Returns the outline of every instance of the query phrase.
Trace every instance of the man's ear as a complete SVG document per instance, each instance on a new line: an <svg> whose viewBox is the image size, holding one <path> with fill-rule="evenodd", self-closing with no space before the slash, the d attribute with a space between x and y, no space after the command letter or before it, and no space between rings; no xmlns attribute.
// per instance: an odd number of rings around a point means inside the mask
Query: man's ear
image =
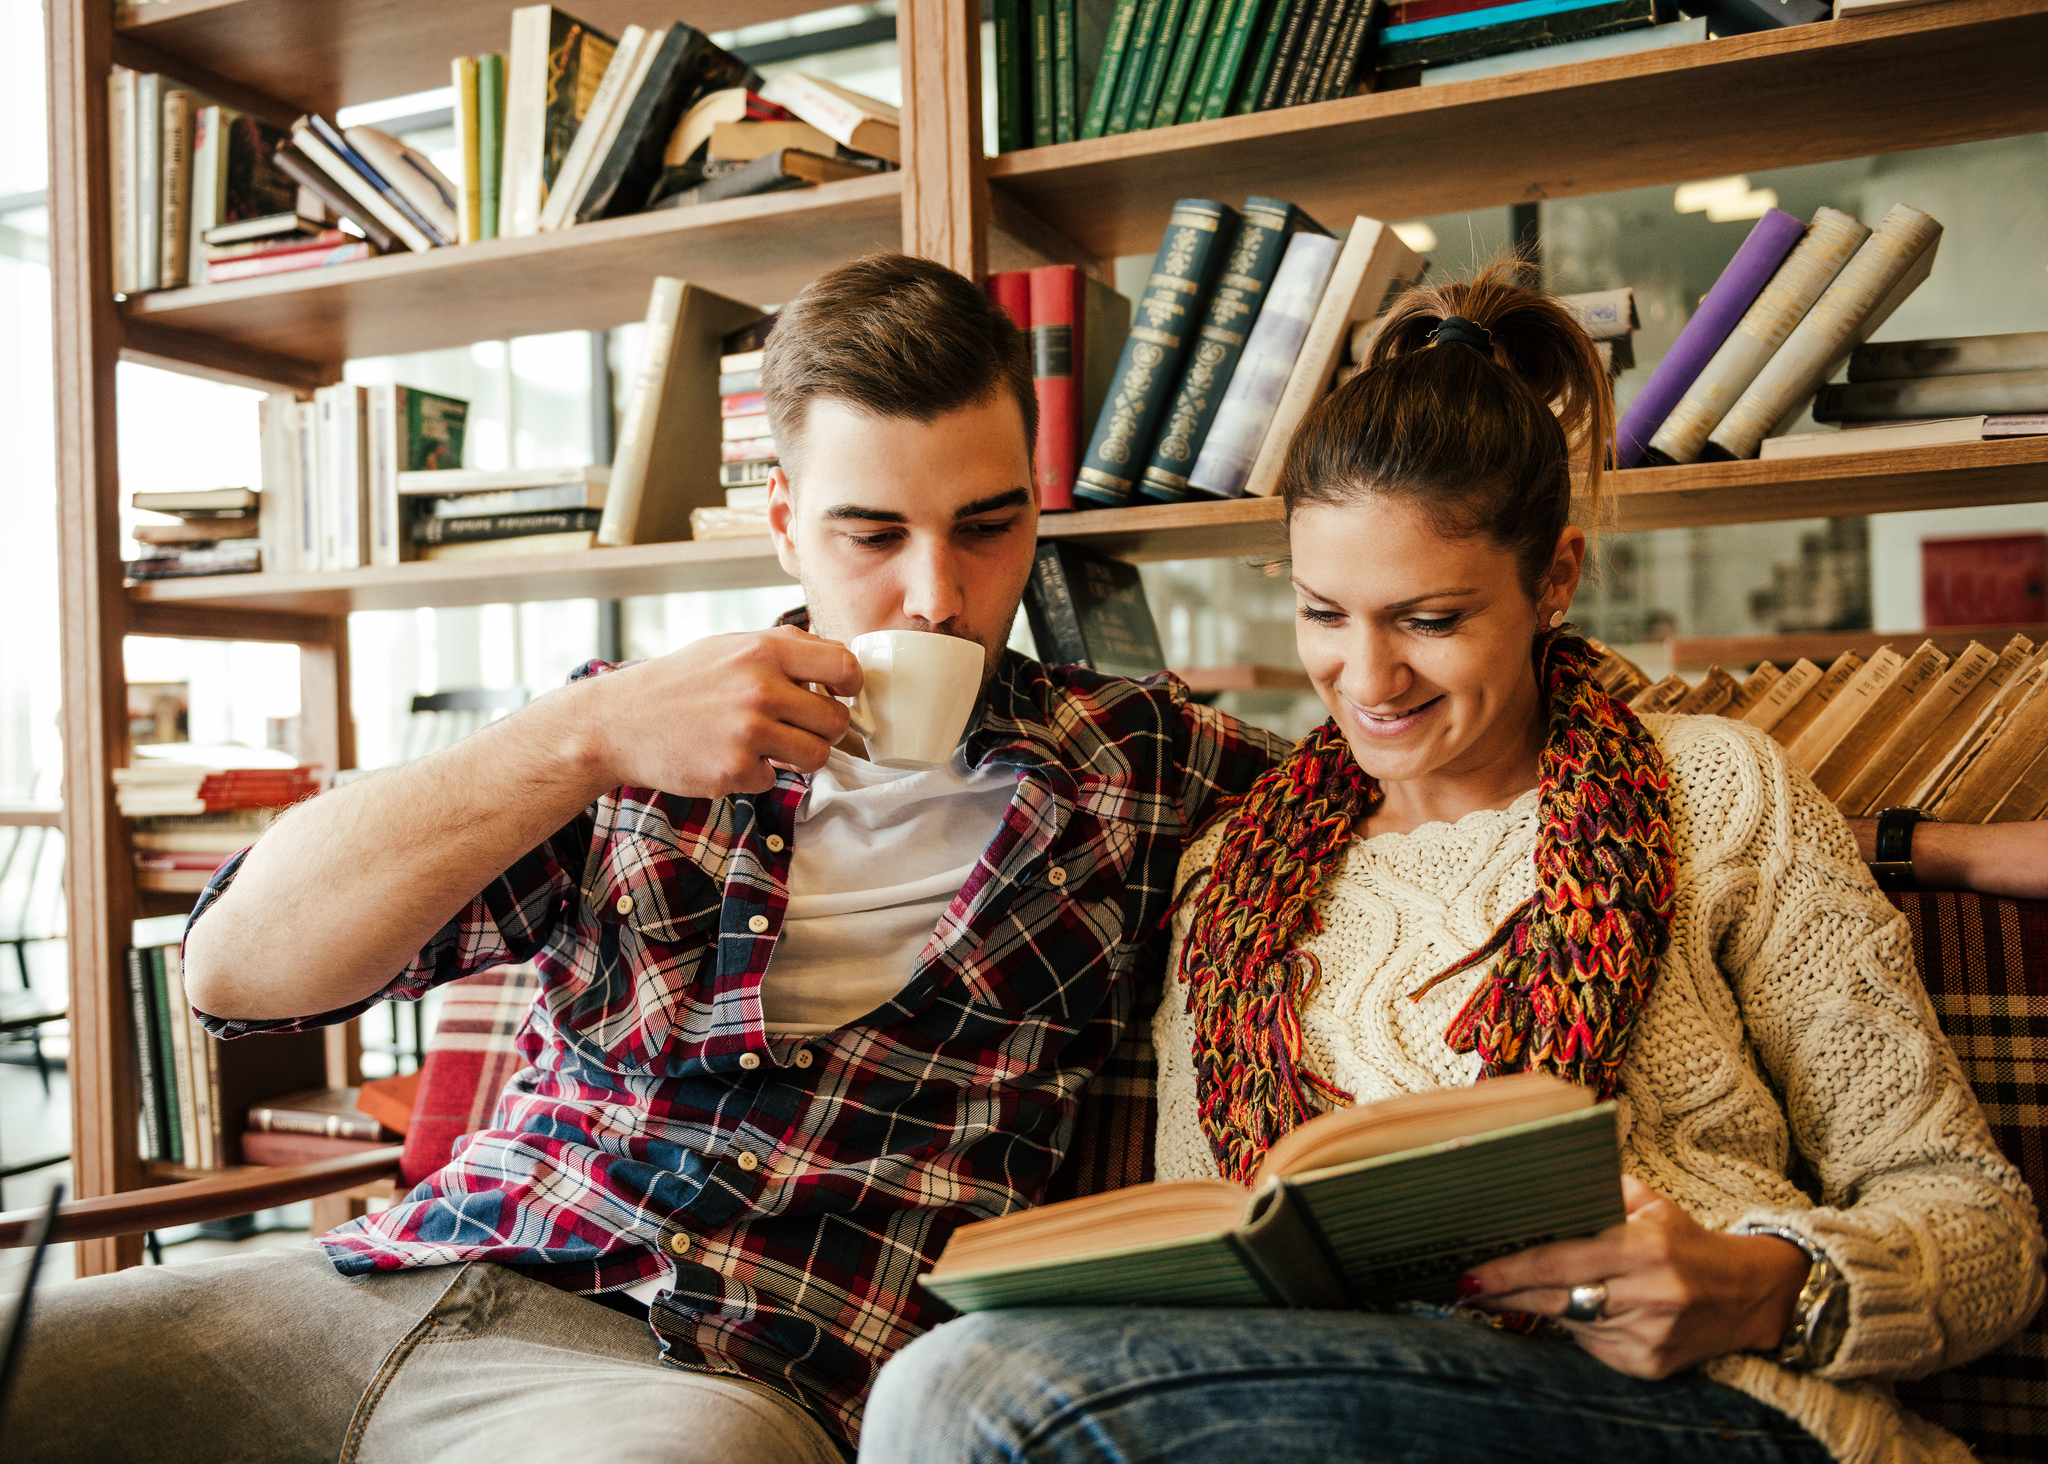
<svg viewBox="0 0 2048 1464"><path fill-rule="evenodd" d="M785 469L779 465L771 469L769 478L768 513L769 532L781 567L793 577L798 577L798 559L794 535L795 526L794 490Z"/></svg>

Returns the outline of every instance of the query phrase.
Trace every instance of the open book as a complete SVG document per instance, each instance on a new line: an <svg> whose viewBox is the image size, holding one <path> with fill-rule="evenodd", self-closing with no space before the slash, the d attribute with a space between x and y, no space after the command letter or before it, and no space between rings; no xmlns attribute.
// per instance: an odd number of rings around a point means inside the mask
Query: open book
<svg viewBox="0 0 2048 1464"><path fill-rule="evenodd" d="M1592 1235L1624 1219L1614 1104L1595 1104L1592 1092L1541 1073L1496 1078L1469 1088L1408 1095L1321 1115L1271 1147L1250 1191L1223 1179L1149 1184L1077 1199L962 1227L951 1239L923 1285L960 1311L1060 1305L1380 1307L1410 1300L1450 1302L1461 1273L1487 1259L1558 1239Z"/></svg>

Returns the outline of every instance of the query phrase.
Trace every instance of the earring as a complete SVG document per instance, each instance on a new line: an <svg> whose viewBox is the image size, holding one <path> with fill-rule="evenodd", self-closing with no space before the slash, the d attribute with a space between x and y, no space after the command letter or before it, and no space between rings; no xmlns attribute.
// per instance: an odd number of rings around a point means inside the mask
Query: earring
<svg viewBox="0 0 2048 1464"><path fill-rule="evenodd" d="M1548 622L1549 628L1555 629L1561 626L1565 619L1565 613L1561 610L1554 611Z"/></svg>

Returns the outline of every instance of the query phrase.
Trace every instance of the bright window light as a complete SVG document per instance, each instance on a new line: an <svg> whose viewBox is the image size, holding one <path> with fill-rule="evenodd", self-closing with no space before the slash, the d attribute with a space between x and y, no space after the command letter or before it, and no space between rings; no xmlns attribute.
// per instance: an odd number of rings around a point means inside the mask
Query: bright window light
<svg viewBox="0 0 2048 1464"><path fill-rule="evenodd" d="M1437 234L1427 222L1417 220L1394 223L1391 227L1404 244L1419 254L1427 254L1436 249L1439 242Z"/></svg>
<svg viewBox="0 0 2048 1464"><path fill-rule="evenodd" d="M1704 212L1710 222L1725 222L1760 218L1778 203L1775 190L1752 188L1745 174L1681 184L1674 194L1674 209L1681 214Z"/></svg>

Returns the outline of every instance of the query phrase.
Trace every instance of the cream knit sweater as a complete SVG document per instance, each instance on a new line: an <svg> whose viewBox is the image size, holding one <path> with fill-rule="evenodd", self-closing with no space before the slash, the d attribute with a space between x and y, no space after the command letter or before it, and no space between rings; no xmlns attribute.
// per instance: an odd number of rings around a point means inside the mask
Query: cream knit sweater
<svg viewBox="0 0 2048 1464"><path fill-rule="evenodd" d="M1671 806L1679 865L1672 939L1623 1068L1619 1114L1624 1166L1712 1229L1757 1222L1793 1229L1823 1248L1850 1283L1852 1321L1835 1360L1818 1374L1794 1374L1750 1353L1720 1357L1707 1373L1798 1419L1842 1461L1969 1460L1959 1441L1901 1409L1883 1383L1962 1363L2001 1343L2031 1315L2043 1295L2043 1236L2025 1184L1999 1153L1914 971L1906 924L1877 891L1841 818L1768 737L1720 717L1647 716L1672 771ZM1465 972L1415 1003L1406 995L1478 946L1533 889L1538 796L1532 789L1507 809L1354 842L1322 908L1324 931L1310 943L1324 976L1301 1018L1313 1067L1361 1101L1476 1081L1477 1057L1451 1052L1442 1034L1485 973ZM1171 979L1154 1024L1160 1079L1157 1178L1215 1177L1217 1169L1199 1128L1184 993ZM1819 1206L1786 1176L1793 1143L1820 1184ZM1215 828L1185 855L1182 886L1214 862Z"/></svg>

